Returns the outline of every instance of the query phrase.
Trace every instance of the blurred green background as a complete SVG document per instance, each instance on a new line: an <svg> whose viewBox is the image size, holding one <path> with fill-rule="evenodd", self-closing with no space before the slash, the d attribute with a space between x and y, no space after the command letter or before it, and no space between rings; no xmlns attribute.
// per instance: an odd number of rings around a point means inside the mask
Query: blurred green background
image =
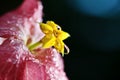
<svg viewBox="0 0 120 80"><path fill-rule="evenodd" d="M70 80L120 80L120 65L119 67L120 61L120 1L118 0L42 0L44 8L43 7L44 15L44 22L48 20L52 20L54 21L61 26L63 30L69 32L72 36L66 40L65 41L65 42L69 47L71 51L70 51L69 55L65 55L64 60L65 66L65 70ZM4 1L0 3L2 4L0 8L0 15L4 14L6 12L11 10L15 8L21 4L22 0L4 0Z"/></svg>

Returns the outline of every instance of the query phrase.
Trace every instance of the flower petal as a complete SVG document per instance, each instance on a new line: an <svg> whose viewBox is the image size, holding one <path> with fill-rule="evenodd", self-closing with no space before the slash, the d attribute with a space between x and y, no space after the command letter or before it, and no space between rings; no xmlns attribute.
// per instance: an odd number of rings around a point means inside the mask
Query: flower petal
<svg viewBox="0 0 120 80"><path fill-rule="evenodd" d="M63 54L64 52L64 44L62 40L56 39L56 42L54 46L58 51L59 52Z"/></svg>
<svg viewBox="0 0 120 80"><path fill-rule="evenodd" d="M53 31L52 27L46 24L42 23L40 23L40 27L43 32L44 33L48 33L53 32Z"/></svg>
<svg viewBox="0 0 120 80"><path fill-rule="evenodd" d="M54 46L55 42L55 38L56 39L54 36L49 39L45 37L46 38L42 38L45 40L42 40L42 47L45 48L49 48L53 46Z"/></svg>
<svg viewBox="0 0 120 80"><path fill-rule="evenodd" d="M66 32L62 31L58 32L60 33L58 36L58 37L60 40L64 40L68 38L69 36L70 38L70 34Z"/></svg>
<svg viewBox="0 0 120 80"><path fill-rule="evenodd" d="M52 21L47 21L47 24L51 26L53 29L53 30L57 30L57 26L59 26Z"/></svg>

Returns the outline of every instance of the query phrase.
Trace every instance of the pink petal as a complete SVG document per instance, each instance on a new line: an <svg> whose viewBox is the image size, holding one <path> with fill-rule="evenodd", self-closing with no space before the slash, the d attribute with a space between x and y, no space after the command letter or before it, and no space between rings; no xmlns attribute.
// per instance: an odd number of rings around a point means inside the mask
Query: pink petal
<svg viewBox="0 0 120 80"><path fill-rule="evenodd" d="M53 49L40 49L38 52L37 50L37 54L31 54L26 45L28 42L29 40L29 43L34 43L41 39L44 35L40 29L39 26L39 22L42 22L42 7L41 3L37 0L24 0L23 4L15 10L11 11L12 12L7 13L0 17L0 58L0 80L68 80L64 71L64 67L62 59L60 55Z"/></svg>

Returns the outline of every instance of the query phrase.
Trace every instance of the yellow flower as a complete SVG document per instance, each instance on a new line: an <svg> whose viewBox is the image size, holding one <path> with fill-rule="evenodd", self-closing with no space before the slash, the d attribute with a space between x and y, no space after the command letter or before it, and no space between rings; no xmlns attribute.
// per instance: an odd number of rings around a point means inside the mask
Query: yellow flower
<svg viewBox="0 0 120 80"><path fill-rule="evenodd" d="M62 55L63 57L65 53L64 50L64 46L66 49L68 54L69 52L69 48L64 44L63 40L64 40L70 36L67 32L62 31L61 27L53 22L54 21L47 21L45 25L45 23L40 23L40 27L43 32L45 35L40 41L33 45L31 46L34 47L38 45L42 44L43 49L44 48L48 48L53 47L59 52L63 54Z"/></svg>

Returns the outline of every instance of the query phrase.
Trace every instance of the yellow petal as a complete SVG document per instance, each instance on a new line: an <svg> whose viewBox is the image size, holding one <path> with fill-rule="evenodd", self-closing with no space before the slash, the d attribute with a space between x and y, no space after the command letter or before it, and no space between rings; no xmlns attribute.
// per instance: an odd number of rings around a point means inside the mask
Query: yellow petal
<svg viewBox="0 0 120 80"><path fill-rule="evenodd" d="M57 30L57 26L59 26L52 21L47 21L47 23L45 24L47 24L53 28L53 30Z"/></svg>
<svg viewBox="0 0 120 80"><path fill-rule="evenodd" d="M46 24L42 23L40 23L40 27L43 32L44 33L48 33L53 32L53 28L50 26Z"/></svg>
<svg viewBox="0 0 120 80"><path fill-rule="evenodd" d="M58 33L58 37L60 40L64 40L68 38L69 36L70 38L70 34L66 32L62 31L60 31L59 35Z"/></svg>
<svg viewBox="0 0 120 80"><path fill-rule="evenodd" d="M45 48L49 48L53 46L54 46L56 38L54 37L49 38L51 39L45 38L44 38L40 41L42 41L42 47Z"/></svg>
<svg viewBox="0 0 120 80"><path fill-rule="evenodd" d="M61 41L61 49L60 51L62 54L63 57L65 53L64 50L64 43L65 42Z"/></svg>
<svg viewBox="0 0 120 80"><path fill-rule="evenodd" d="M58 39L57 38L55 45L54 46L58 52L59 52L63 54L64 54L64 45L63 41L62 41Z"/></svg>

